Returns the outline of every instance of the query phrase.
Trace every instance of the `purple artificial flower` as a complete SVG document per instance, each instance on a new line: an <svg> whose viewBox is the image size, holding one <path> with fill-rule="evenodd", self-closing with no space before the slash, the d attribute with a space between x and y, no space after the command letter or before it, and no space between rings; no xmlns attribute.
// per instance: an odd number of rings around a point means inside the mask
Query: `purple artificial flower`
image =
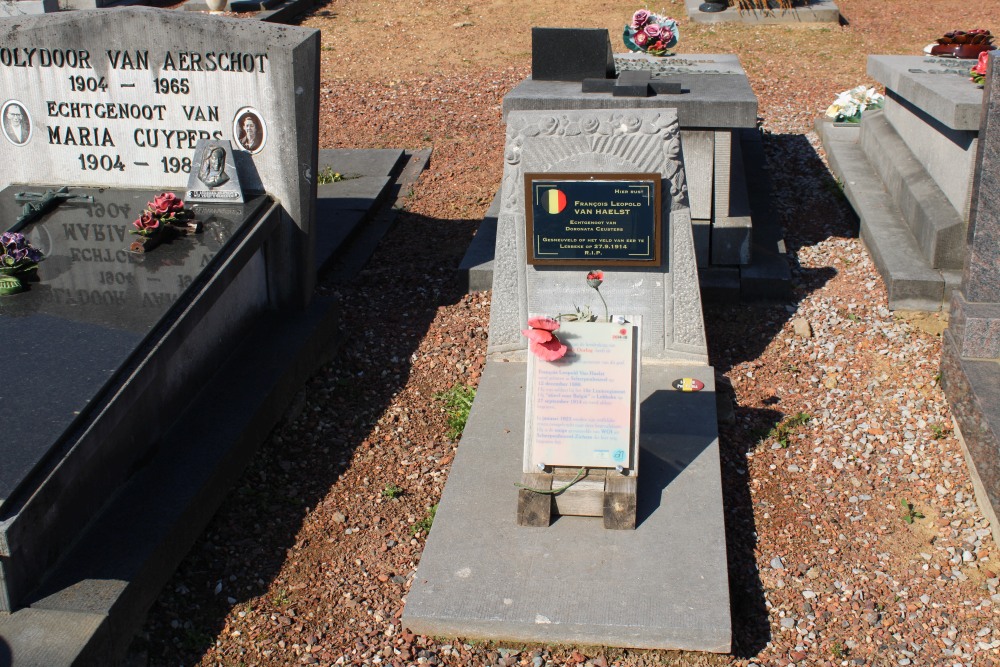
<svg viewBox="0 0 1000 667"><path fill-rule="evenodd" d="M648 10L640 9L634 13L632 21L632 27L636 29L641 29L649 21L651 14Z"/></svg>
<svg viewBox="0 0 1000 667"><path fill-rule="evenodd" d="M661 33L661 29L659 25L655 23L649 23L643 28L643 32L650 38L655 40L660 37Z"/></svg>

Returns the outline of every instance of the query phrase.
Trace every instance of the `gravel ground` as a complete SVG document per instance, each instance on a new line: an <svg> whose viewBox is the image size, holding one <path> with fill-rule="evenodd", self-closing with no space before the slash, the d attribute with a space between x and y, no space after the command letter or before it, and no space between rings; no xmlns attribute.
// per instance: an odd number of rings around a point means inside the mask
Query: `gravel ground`
<svg viewBox="0 0 1000 667"><path fill-rule="evenodd" d="M776 210L786 231L795 282L793 300L778 305L706 306L711 361L736 410L720 428L734 631L733 655L513 645L413 636L398 621L426 537L424 520L440 496L455 449L439 394L455 386L476 386L484 361L490 295L461 295L453 272L501 180L501 97L529 73L531 24L605 26L615 34L634 7L618 3L489 1L482 7L428 0L334 0L303 21L323 30L321 146L434 148L431 166L404 200L402 215L368 266L351 281L319 287L340 297L359 326L337 361L320 372L302 392L152 609L132 658L153 665L577 665L1000 665L1000 555L973 495L969 475L938 380L942 316L909 317L887 311L885 289L856 233L856 221L829 173L810 125L840 91L863 82L866 53L913 53L951 28L1000 27L1000 2L840 0L849 25L837 27L700 27L686 21L681 0L662 3L681 22L681 51L738 53L758 97ZM373 58L373 44L389 32L398 38Z"/></svg>

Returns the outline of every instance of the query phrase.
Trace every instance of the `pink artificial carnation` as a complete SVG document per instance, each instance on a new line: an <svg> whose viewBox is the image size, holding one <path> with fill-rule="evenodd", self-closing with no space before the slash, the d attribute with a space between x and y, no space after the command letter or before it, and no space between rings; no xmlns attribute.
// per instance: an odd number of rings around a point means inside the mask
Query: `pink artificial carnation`
<svg viewBox="0 0 1000 667"><path fill-rule="evenodd" d="M655 39L661 36L661 27L657 24L653 23L649 23L643 28L643 32L651 39Z"/></svg>
<svg viewBox="0 0 1000 667"><path fill-rule="evenodd" d="M648 10L640 9L634 13L632 21L632 27L636 29L640 29L649 21L651 14Z"/></svg>

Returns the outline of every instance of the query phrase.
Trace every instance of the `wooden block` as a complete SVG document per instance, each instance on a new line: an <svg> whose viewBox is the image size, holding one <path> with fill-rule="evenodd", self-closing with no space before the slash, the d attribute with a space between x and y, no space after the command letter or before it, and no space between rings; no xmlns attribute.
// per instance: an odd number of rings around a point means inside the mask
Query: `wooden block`
<svg viewBox="0 0 1000 667"><path fill-rule="evenodd" d="M554 495L554 509L557 514L567 516L602 516L606 469L588 469L582 478L563 492ZM573 481L579 473L579 468L569 468L555 467L552 488L557 489Z"/></svg>
<svg viewBox="0 0 1000 667"><path fill-rule="evenodd" d="M552 494L538 493L527 488L520 488L518 492L517 525L522 526L547 527L551 524L552 502ZM523 473L521 482L522 486L543 490L552 490L553 475L542 473Z"/></svg>
<svg viewBox="0 0 1000 667"><path fill-rule="evenodd" d="M615 472L609 472L606 482L604 495L603 518L605 529L634 529L636 521L637 493L637 476L626 477Z"/></svg>

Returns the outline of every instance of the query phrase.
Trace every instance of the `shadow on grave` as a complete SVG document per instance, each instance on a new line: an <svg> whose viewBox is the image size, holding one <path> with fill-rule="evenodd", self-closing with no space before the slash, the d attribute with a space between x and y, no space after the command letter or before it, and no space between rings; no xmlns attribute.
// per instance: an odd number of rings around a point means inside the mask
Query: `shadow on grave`
<svg viewBox="0 0 1000 667"><path fill-rule="evenodd" d="M857 238L859 222L842 190L804 134L765 134L763 138L768 171L772 185L771 212L783 229L792 278L791 299L777 303L705 304L705 315L710 362L715 368L718 391L732 398L733 392L725 375L740 364L758 359L781 331L805 298L824 287L838 273L833 267L803 267L798 261L798 250L837 237ZM771 639L769 618L756 560L757 533L749 484L747 455L775 426L791 415L782 409L780 393L774 387L762 408L735 405L735 418L731 424L721 424L719 429L733 625L733 654L748 659L763 650Z"/></svg>
<svg viewBox="0 0 1000 667"><path fill-rule="evenodd" d="M382 490L374 466L411 457L413 448L421 445L419 456L449 456L453 444L442 435L433 442L386 441L372 429L406 383L412 366L411 358L427 334L439 308L456 304L464 297L454 271L474 233L477 220L439 220L403 212L366 267L348 281L320 280L322 290L341 294L345 339L334 360L309 381L251 461L238 482L151 608L144 630L131 653L147 652L149 665L192 663L205 653L224 629L227 615L249 603L279 623L306 624L301 636L337 633L325 612L306 620L304 610L334 608L343 604L335 579L321 579L298 591L278 578L292 548L308 554L311 540L344 538L343 530L369 518L352 505L371 505ZM409 506L405 489L400 510L381 513L390 519L376 526L384 538L405 546L411 538L407 522L393 523L394 514L424 516L424 506ZM346 497L326 498L354 459L353 465L373 465L372 484ZM345 523L313 528L300 537L306 518L325 499L330 510L345 514ZM375 327L392 332L378 348L368 333ZM437 412L437 401L428 395L423 406L428 413ZM163 654L154 652L165 645L174 647ZM252 601L270 592L263 604ZM301 582L311 577L309 573L301 573ZM456 383L473 383L459 376ZM405 590L396 584L400 598Z"/></svg>

